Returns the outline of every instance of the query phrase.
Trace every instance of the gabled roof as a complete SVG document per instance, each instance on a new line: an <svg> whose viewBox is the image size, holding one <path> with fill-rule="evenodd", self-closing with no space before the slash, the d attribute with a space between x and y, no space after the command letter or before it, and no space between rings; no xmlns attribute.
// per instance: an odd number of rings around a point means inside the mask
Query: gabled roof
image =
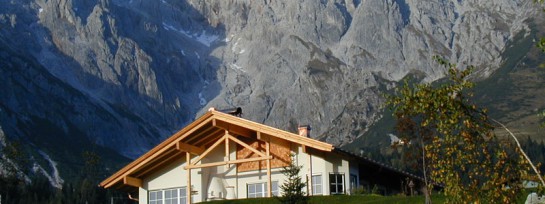
<svg viewBox="0 0 545 204"><path fill-rule="evenodd" d="M133 192L137 190L135 186L141 185L141 178L146 176L167 165L171 162L182 157L182 153L188 152L193 154L197 154L201 153L224 135L227 130L231 134L242 136L255 138L259 135L264 135L278 138L318 150L327 152L331 152L334 148L331 144L319 141L258 123L217 111L211 110L206 113L184 128L167 139L114 174L100 183L99 187L109 188L114 187L126 191Z"/></svg>

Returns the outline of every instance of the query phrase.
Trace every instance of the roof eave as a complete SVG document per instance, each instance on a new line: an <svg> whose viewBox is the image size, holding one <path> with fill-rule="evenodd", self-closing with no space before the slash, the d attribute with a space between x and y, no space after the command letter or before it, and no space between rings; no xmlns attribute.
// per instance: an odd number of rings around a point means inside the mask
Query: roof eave
<svg viewBox="0 0 545 204"><path fill-rule="evenodd" d="M107 188L111 187L117 183L122 181L123 177L128 176L131 172L135 170L135 167L138 167L141 163L154 158L167 149L175 146L176 142L177 142L183 138L179 136L182 136L188 132L196 126L196 125L206 121L214 115L210 112L207 112L199 118L189 125L185 127L181 130L177 132L170 137L141 156L118 171L111 176L104 180L99 184L100 187Z"/></svg>

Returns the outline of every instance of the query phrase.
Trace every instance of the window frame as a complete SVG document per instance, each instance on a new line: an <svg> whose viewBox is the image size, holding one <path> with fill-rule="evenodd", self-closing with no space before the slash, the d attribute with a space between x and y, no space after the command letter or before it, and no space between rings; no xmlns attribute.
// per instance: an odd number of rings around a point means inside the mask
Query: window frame
<svg viewBox="0 0 545 204"><path fill-rule="evenodd" d="M281 195L278 193L280 192L279 189L280 189L279 182L277 181L271 181L271 196L277 196ZM276 185L276 189L275 187Z"/></svg>
<svg viewBox="0 0 545 204"><path fill-rule="evenodd" d="M311 175L312 193L312 195L323 195L323 175L321 174L314 174L312 175ZM320 178L320 182L316 182L315 176ZM320 192L317 192L318 186L320 190Z"/></svg>
<svg viewBox="0 0 545 204"><path fill-rule="evenodd" d="M256 183L247 183L246 186L246 193L247 193L246 197L249 198L262 198L267 197L267 191L268 187L267 186L267 182L258 182ZM274 196L279 196L279 188L278 181L271 181L271 195ZM261 190L263 190L264 191L260 193L256 190L258 189L257 186L259 185ZM252 193L250 193L250 186L253 186L254 192ZM252 196L254 195L260 195L258 196Z"/></svg>
<svg viewBox="0 0 545 204"><path fill-rule="evenodd" d="M179 194L178 201L179 199L179 204L187 204L187 187L180 187L179 190Z"/></svg>
<svg viewBox="0 0 545 204"><path fill-rule="evenodd" d="M180 187L164 189L150 190L148 192L148 204L186 204L187 202L186 187L184 186L185 187ZM155 199L152 199L152 194L155 194ZM167 199L167 193L169 196Z"/></svg>
<svg viewBox="0 0 545 204"><path fill-rule="evenodd" d="M148 192L148 203L151 204L163 204L163 200L164 201L162 197L163 197L163 191L161 190L153 190ZM155 195L154 197L151 195L153 194ZM152 199L153 197L154 199Z"/></svg>
<svg viewBox="0 0 545 204"><path fill-rule="evenodd" d="M164 196L163 196L165 204L179 204L180 199L179 198L179 191L181 191L177 188L173 189L167 189L163 190Z"/></svg>
<svg viewBox="0 0 545 204"><path fill-rule="evenodd" d="M340 172L332 172L330 173L329 174L329 182L330 190L329 188L330 195L342 194L346 194L345 175L344 173ZM339 192L339 187L343 188L342 189L342 192ZM332 188L333 186L334 188L334 189ZM339 178L340 175L340 180Z"/></svg>

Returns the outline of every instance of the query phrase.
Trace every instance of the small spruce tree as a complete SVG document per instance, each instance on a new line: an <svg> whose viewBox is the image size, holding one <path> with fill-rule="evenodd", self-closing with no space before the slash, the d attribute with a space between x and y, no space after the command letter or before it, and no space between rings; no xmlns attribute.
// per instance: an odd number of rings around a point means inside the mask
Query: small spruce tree
<svg viewBox="0 0 545 204"><path fill-rule="evenodd" d="M289 166L284 167L281 172L286 176L287 180L283 183L281 187L282 192L282 196L280 199L281 202L285 204L303 204L308 203L308 198L303 190L306 186L306 183L304 183L299 175L302 166L298 166L293 162L294 155L291 155L292 161Z"/></svg>

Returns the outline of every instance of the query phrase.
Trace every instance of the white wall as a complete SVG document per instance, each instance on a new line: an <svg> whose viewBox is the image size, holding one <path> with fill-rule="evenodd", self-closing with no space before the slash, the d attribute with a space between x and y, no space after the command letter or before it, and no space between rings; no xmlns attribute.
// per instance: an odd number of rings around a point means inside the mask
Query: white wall
<svg viewBox="0 0 545 204"><path fill-rule="evenodd" d="M238 192L238 197L236 198L247 198L247 184L262 183L266 183L267 181L267 173L266 169L264 169L260 171L254 171L242 172L238 173L237 178L238 185L236 188ZM277 168L275 169L271 169L271 182L274 181L278 181L279 187L285 179L285 176L280 172L281 168ZM280 193L280 188L279 191Z"/></svg>
<svg viewBox="0 0 545 204"><path fill-rule="evenodd" d="M143 188L139 192L139 202L142 203L147 204L147 196L149 191L166 189L175 188L179 188L187 186L187 170L182 169L185 165L185 159L179 158L181 159L176 160L169 165L148 177L143 179ZM193 190L198 192L198 194L193 196L192 198L194 202L202 202L202 190L200 189L202 181L202 169L191 169L191 185L193 186ZM193 155L192 159L196 158ZM185 158L185 155L182 156Z"/></svg>
<svg viewBox="0 0 545 204"><path fill-rule="evenodd" d="M147 190L143 188L139 188L139 195L138 200L139 198L139 204L148 204L148 195Z"/></svg>
<svg viewBox="0 0 545 204"><path fill-rule="evenodd" d="M345 176L345 191L348 195L351 190L349 184L349 180L351 172L359 177L357 168L357 164L353 164L351 169L350 163L347 157L331 152L324 152L313 150L309 150L310 155L311 159L309 161L309 154L303 152L303 148L301 146L297 147L293 147L292 149L294 153L297 153L296 159L296 163L303 166L300 175L304 182L308 178L310 186L310 181L311 177L307 177L310 173L310 171L312 175L322 175L322 189L323 195L330 195L329 176L330 173L343 173ZM305 191L305 193L307 189L311 189L307 187ZM310 162L312 165L307 164ZM310 169L310 165L312 168Z"/></svg>

